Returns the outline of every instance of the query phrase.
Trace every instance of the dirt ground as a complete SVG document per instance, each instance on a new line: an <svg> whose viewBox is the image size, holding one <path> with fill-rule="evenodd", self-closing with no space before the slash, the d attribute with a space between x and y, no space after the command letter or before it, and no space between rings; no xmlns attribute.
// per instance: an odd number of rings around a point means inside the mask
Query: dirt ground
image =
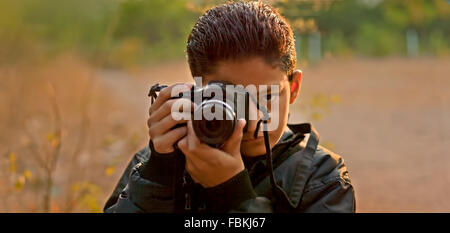
<svg viewBox="0 0 450 233"><path fill-rule="evenodd" d="M450 94L447 90L450 86L450 59L425 58L409 59L402 58L376 59L354 59L325 60L319 64L303 67L303 82L300 98L292 105L290 122L312 122L320 134L321 141L331 145L333 151L344 157L357 193L357 212L450 212L450 201L448 197L450 190L450 155L446 149L450 144ZM149 100L146 96L149 87L156 82L169 84L177 82L191 81L187 64L183 61L170 63L129 74L113 71L103 71L98 74L105 86L125 101L130 108L125 110L135 116L135 123L145 125ZM332 105L328 114L318 121L301 112L301 105L310 102L318 93L339 96L340 102Z"/></svg>

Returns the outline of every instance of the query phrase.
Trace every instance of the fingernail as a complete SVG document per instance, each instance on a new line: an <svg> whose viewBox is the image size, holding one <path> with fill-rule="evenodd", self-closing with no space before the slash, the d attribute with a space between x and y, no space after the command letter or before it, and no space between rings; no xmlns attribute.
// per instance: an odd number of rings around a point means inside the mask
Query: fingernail
<svg viewBox="0 0 450 233"><path fill-rule="evenodd" d="M241 120L243 123L242 122L242 127L245 127L246 121L245 119L241 119Z"/></svg>

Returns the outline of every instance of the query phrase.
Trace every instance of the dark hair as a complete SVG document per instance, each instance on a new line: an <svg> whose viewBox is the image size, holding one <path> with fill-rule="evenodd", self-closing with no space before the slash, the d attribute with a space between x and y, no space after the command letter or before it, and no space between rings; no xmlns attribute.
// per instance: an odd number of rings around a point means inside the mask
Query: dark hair
<svg viewBox="0 0 450 233"><path fill-rule="evenodd" d="M260 2L234 2L214 7L209 10L200 17L193 28L188 38L187 47L187 56L192 76L194 77L212 73L218 62L231 59L233 60L255 56L259 56L264 59L268 64L279 67L286 72L289 78L292 73L296 63L296 59L295 44L292 30L284 18L271 6Z"/></svg>

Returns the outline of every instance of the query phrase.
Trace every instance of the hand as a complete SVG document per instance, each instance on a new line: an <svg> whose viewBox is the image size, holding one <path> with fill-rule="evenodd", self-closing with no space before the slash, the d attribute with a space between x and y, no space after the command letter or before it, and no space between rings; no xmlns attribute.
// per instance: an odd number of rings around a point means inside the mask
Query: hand
<svg viewBox="0 0 450 233"><path fill-rule="evenodd" d="M240 151L240 146L243 133L243 129L245 125L245 120L241 119L237 123L234 131L232 135L219 150L201 142L196 136L192 125L192 121L188 121L187 135L178 142L178 146L185 156L186 160L186 169L195 182L199 183L206 188L213 187L225 182L245 169L245 168Z"/></svg>
<svg viewBox="0 0 450 233"><path fill-rule="evenodd" d="M172 90L176 91L176 94L190 90L193 84L175 84L163 89L159 94L154 103L150 106L149 113L149 117L147 123L149 130L149 136L153 143L156 152L163 154L175 151L173 145L179 140L187 134L187 127L185 126L179 127L171 130L175 125L188 122L186 120L182 119L178 121L174 120L171 115L172 105L177 101L188 101L191 106L192 102L187 99L170 99Z"/></svg>

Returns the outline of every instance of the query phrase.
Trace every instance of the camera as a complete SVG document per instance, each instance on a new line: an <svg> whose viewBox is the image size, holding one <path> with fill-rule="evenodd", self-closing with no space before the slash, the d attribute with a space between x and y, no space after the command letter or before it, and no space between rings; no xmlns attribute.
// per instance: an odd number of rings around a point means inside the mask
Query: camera
<svg viewBox="0 0 450 233"><path fill-rule="evenodd" d="M191 113L191 117L195 134L202 142L214 147L219 148L227 141L234 131L238 119L244 118L248 123L249 115L250 93L242 87L233 85L230 83L222 81L213 81L202 87L194 86L188 91L180 93L178 96L173 96L169 99L175 99L184 98L189 99L194 103L196 107ZM156 84L150 90L149 96L156 99L156 92L160 91L168 86ZM243 130L246 132L248 125L246 124ZM179 127L186 124L179 124L173 128Z"/></svg>

